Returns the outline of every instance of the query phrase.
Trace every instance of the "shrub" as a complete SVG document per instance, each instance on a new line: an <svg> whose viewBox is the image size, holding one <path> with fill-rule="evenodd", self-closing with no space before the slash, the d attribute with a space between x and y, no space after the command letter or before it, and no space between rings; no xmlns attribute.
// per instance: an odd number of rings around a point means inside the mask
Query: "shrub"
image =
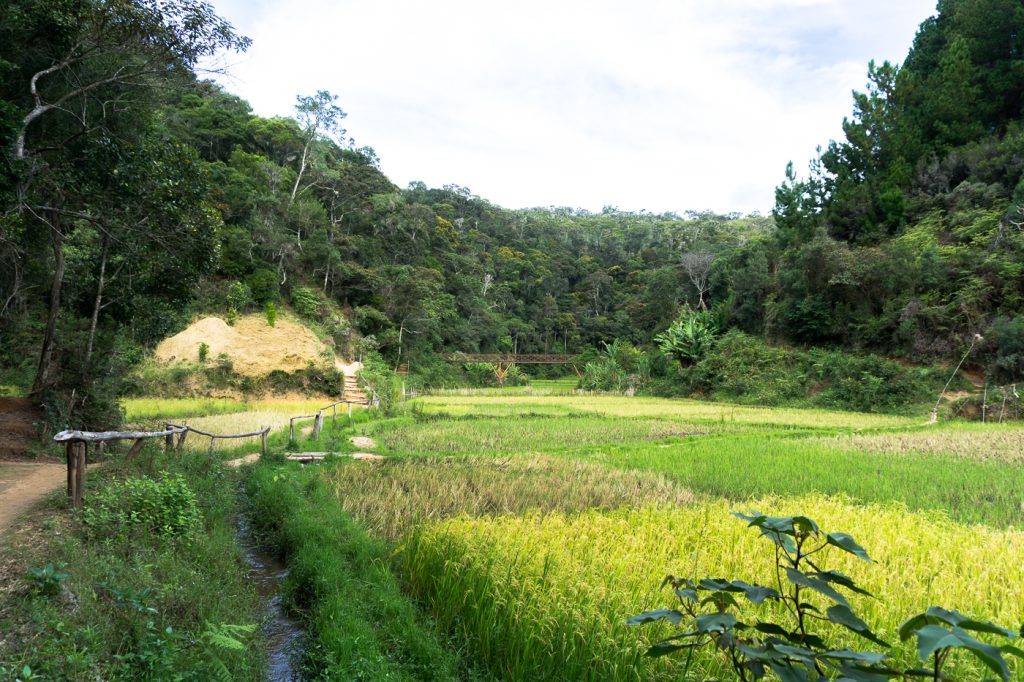
<svg viewBox="0 0 1024 682"><path fill-rule="evenodd" d="M996 353L992 364L991 373L997 382L1006 383L1016 382L1024 380L1024 315L1018 315L1011 318L1001 317L994 322L991 332L996 346Z"/></svg>
<svg viewBox="0 0 1024 682"><path fill-rule="evenodd" d="M190 537L199 527L202 520L194 494L181 475L173 475L160 480L141 477L112 482L89 499L84 514L84 522L95 536L112 536L159 535L167 537Z"/></svg>
<svg viewBox="0 0 1024 682"><path fill-rule="evenodd" d="M277 313L275 304L271 302L267 302L265 306L265 314L268 325L272 327L276 326Z"/></svg>
<svg viewBox="0 0 1024 682"><path fill-rule="evenodd" d="M315 318L319 312L320 300L316 293L313 289L306 287L300 287L295 289L291 293L291 300L292 308L300 315L307 318Z"/></svg>
<svg viewBox="0 0 1024 682"><path fill-rule="evenodd" d="M252 299L259 303L264 303L277 300L279 293L279 286L275 272L269 269L262 269L255 272L247 278L246 283L251 292Z"/></svg>
<svg viewBox="0 0 1024 682"><path fill-rule="evenodd" d="M209 345L205 342L201 342L199 346L198 353L198 358L201 363L205 363L208 357L209 351Z"/></svg>
<svg viewBox="0 0 1024 682"><path fill-rule="evenodd" d="M253 295L248 286L241 282L235 281L228 287L227 300L229 310L237 311L244 310L249 306L252 301Z"/></svg>
<svg viewBox="0 0 1024 682"><path fill-rule="evenodd" d="M51 563L47 563L44 568L29 567L27 577L31 584L31 591L35 594L45 596L52 596L61 592L61 582L70 575L62 571L56 567Z"/></svg>
<svg viewBox="0 0 1024 682"><path fill-rule="evenodd" d="M703 358L710 349L718 333L718 324L714 316L709 310L686 311L663 332L654 337L662 351L676 358L682 367L688 367Z"/></svg>
<svg viewBox="0 0 1024 682"><path fill-rule="evenodd" d="M732 330L720 338L703 359L680 374L678 381L686 392L747 403L778 404L795 402L822 407L864 411L890 410L927 401L933 387L936 393L943 383L937 373L905 367L888 359L872 355L856 355L840 351L817 349L807 351L770 346L761 339ZM660 382L657 386L660 395L668 392Z"/></svg>

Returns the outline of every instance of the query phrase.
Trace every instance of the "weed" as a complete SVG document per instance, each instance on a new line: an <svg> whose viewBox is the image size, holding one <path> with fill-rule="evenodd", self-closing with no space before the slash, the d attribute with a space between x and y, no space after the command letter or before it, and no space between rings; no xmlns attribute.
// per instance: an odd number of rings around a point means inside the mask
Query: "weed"
<svg viewBox="0 0 1024 682"><path fill-rule="evenodd" d="M53 563L48 563L42 568L29 567L27 577L31 584L31 591L35 594L45 596L52 596L60 593L62 582L70 575L55 567Z"/></svg>

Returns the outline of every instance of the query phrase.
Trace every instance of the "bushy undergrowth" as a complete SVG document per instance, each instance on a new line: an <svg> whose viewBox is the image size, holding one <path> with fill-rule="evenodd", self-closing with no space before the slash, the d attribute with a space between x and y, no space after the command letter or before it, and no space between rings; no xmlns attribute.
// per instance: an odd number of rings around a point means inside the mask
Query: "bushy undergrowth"
<svg viewBox="0 0 1024 682"><path fill-rule="evenodd" d="M340 394L343 378L340 372L332 366L311 363L305 368L291 372L275 370L262 377L251 377L235 373L230 356L223 353L205 364L181 364L169 366L154 362L142 363L125 381L124 397L163 397L174 398L234 393L248 397L257 397L269 394L296 392L336 396Z"/></svg>
<svg viewBox="0 0 1024 682"><path fill-rule="evenodd" d="M945 378L936 370L909 368L887 359L871 355L854 355L845 352L821 349L803 350L770 346L761 339L735 331L723 335L701 361L667 381L659 382L654 389L657 394L695 393L711 398L768 405L799 404L818 407L865 411L890 411L922 404L941 390Z"/></svg>
<svg viewBox="0 0 1024 682"><path fill-rule="evenodd" d="M235 542L233 481L204 455L181 453L167 456L151 445L133 463L114 458L90 470L82 518L57 512L26 525L33 532L13 541L11 558L26 568L53 564L65 575L55 589L37 590L39 577L0 595L0 679L65 680L229 680L258 682L264 678L265 658L255 631L260 617L260 599L248 581L246 568ZM60 494L53 499L57 510L64 507ZM164 472L152 479L149 471Z"/></svg>
<svg viewBox="0 0 1024 682"><path fill-rule="evenodd" d="M98 537L160 535L188 540L198 529L202 521L195 495L181 475L176 473L158 480L146 477L134 477L119 481L111 481L100 490L92 494L85 510L83 519L90 532Z"/></svg>
<svg viewBox="0 0 1024 682"><path fill-rule="evenodd" d="M251 501L251 517L258 532L287 559L290 571L284 586L291 604L305 614L310 640L306 653L306 673L313 679L418 680L459 680L457 660L401 591L397 580L389 568L389 545L371 537L338 506L331 490L312 469L303 471L298 465L285 468L257 466L245 485Z"/></svg>

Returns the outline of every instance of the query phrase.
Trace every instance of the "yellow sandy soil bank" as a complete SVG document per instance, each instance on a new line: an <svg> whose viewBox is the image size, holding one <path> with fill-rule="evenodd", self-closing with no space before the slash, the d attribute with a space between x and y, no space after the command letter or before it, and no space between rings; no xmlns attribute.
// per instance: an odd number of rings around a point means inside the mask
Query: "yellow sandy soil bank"
<svg viewBox="0 0 1024 682"><path fill-rule="evenodd" d="M269 326L262 315L249 315L239 319L233 327L220 318L210 317L199 319L182 332L166 339L159 344L155 352L156 359L164 363L198 362L200 344L205 342L209 347L208 362L213 362L220 353L226 353L231 359L235 373L253 377L264 376L276 369L290 372L304 368L311 361L315 363L320 361L319 355L326 347L310 330L301 325L279 318L274 327Z"/></svg>

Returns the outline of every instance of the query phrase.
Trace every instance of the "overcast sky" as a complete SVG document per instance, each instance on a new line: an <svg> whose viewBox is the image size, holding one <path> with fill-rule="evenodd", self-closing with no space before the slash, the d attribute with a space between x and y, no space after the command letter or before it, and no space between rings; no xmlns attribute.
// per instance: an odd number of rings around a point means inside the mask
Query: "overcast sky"
<svg viewBox="0 0 1024 682"><path fill-rule="evenodd" d="M247 54L230 56L226 88L248 100L259 116L292 115L296 96L326 89L339 96L349 136L377 151L383 171L401 187L419 179L434 187L454 183L504 207L571 206L597 211L607 205L654 212L696 210L769 212L787 160L803 171L817 146L841 135L841 119L851 111L851 89L864 89L868 59L902 62L920 22L934 13L935 0L599 0L492 2L485 0L213 0L219 12L255 41Z"/></svg>

